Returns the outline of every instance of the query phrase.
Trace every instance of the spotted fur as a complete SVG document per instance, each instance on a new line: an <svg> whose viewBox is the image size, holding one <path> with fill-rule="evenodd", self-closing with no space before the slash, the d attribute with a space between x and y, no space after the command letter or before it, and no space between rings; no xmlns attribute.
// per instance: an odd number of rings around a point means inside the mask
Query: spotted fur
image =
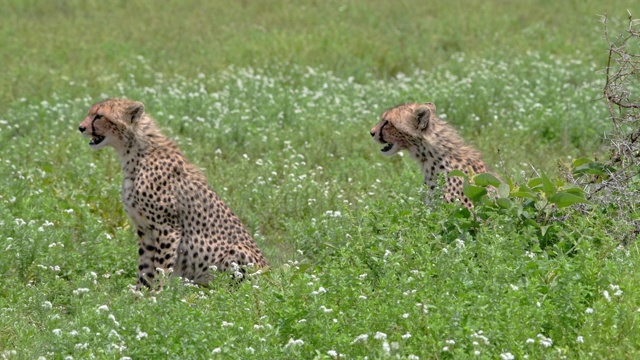
<svg viewBox="0 0 640 360"><path fill-rule="evenodd" d="M437 186L437 174L442 173L447 174L452 170L457 169L466 174L475 174L487 172L487 168L481 158L481 154L474 148L465 144L463 140L451 126L436 115L436 106L432 103L410 103L397 106L387 110L382 114L380 122L372 128L370 133L374 140L384 145L382 153L389 156L397 154L400 150L406 150L418 161L424 178L424 182L432 190ZM446 178L446 188L444 192L444 198L450 202L458 199L468 208L474 207L472 203L463 193L463 178L452 176Z"/></svg>
<svg viewBox="0 0 640 360"><path fill-rule="evenodd" d="M137 229L139 260L137 286L152 287L157 274L155 269L173 270L173 275L189 279L200 284L206 284L211 278L210 269L237 271L236 275L244 276L244 266L252 264L258 267L268 266L265 257L238 218L209 186L203 173L186 159L175 143L160 132L155 121L145 112L143 103L124 99L111 98L93 105L79 127L80 132L91 139L89 144L94 150L111 145L119 155L124 177L122 192L122 199L126 211Z"/></svg>

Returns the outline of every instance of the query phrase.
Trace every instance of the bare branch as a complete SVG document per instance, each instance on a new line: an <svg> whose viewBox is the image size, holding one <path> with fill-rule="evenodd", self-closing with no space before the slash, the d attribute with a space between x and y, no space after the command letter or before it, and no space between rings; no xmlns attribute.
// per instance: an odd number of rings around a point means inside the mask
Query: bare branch
<svg viewBox="0 0 640 360"><path fill-rule="evenodd" d="M640 19L634 19L629 13L628 26L621 34L613 35L609 28L609 18L605 15L602 19L604 30L604 37L608 45L608 57L606 67L604 72L605 82L603 93L613 126L613 132L606 137L609 143L610 156L606 167L608 173L588 179L588 183L583 183L589 194L589 198L596 203L606 204L619 210L618 215L622 217L629 217L632 213L637 213L640 202L640 129L640 45ZM635 219L628 219L636 226L636 230L640 232L640 223ZM574 177L572 181L577 182Z"/></svg>

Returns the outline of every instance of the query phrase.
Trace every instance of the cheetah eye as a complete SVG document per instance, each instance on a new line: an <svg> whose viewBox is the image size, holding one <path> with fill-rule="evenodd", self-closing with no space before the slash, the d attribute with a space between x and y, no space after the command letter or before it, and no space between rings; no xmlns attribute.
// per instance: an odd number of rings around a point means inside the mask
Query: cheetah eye
<svg viewBox="0 0 640 360"><path fill-rule="evenodd" d="M97 114L96 114L94 118L94 120L97 120L103 118L103 115Z"/></svg>

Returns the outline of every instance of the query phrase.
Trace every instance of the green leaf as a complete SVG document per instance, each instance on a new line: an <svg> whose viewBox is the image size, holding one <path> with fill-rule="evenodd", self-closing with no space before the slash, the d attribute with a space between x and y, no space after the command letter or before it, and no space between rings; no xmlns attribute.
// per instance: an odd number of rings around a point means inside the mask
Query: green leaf
<svg viewBox="0 0 640 360"><path fill-rule="evenodd" d="M535 200L539 199L537 195L532 189L525 185L521 185L520 187L516 188L516 190L512 192L511 192L510 196L514 197L523 198L529 198Z"/></svg>
<svg viewBox="0 0 640 360"><path fill-rule="evenodd" d="M510 189L513 189L515 185L514 184L511 178L507 176L503 177L505 178L507 184L509 185Z"/></svg>
<svg viewBox="0 0 640 360"><path fill-rule="evenodd" d="M547 197L548 197L555 193L557 188L555 184L543 173L541 173L541 175L543 190Z"/></svg>
<svg viewBox="0 0 640 360"><path fill-rule="evenodd" d="M453 213L452 212L452 217L456 218L460 218L467 219L471 217L471 213L466 207L462 207L457 211Z"/></svg>
<svg viewBox="0 0 640 360"><path fill-rule="evenodd" d="M498 198L496 201L497 205L502 208L506 209L510 209L513 205L513 202L508 198Z"/></svg>
<svg viewBox="0 0 640 360"><path fill-rule="evenodd" d="M540 226L541 236L543 236L544 237L547 231L550 226L548 225L544 226Z"/></svg>
<svg viewBox="0 0 640 360"><path fill-rule="evenodd" d="M602 176L608 176L610 172L614 172L615 168L606 165L601 163L595 162L582 163L576 166L576 162L574 162L573 175L584 175L586 174Z"/></svg>
<svg viewBox="0 0 640 360"><path fill-rule="evenodd" d="M481 187L472 185L467 182L466 181L463 187L463 191L464 195L468 197L471 201L475 203L476 202L483 196L487 194L487 191L485 187Z"/></svg>
<svg viewBox="0 0 640 360"><path fill-rule="evenodd" d="M530 180L527 184L528 187L532 189L536 189L536 188L541 186L542 184L542 179L539 177L538 177Z"/></svg>
<svg viewBox="0 0 640 360"><path fill-rule="evenodd" d="M573 194L580 196L584 196L584 190L581 188L577 186L569 184L566 185L561 187L557 190Z"/></svg>
<svg viewBox="0 0 640 360"><path fill-rule="evenodd" d="M294 271L296 272L303 273L307 271L308 269L312 268L313 265L306 263L302 263L298 265L296 270Z"/></svg>
<svg viewBox="0 0 640 360"><path fill-rule="evenodd" d="M466 174L461 171L456 169L457 170L452 170L446 175L449 177L453 176L466 178L467 176Z"/></svg>
<svg viewBox="0 0 640 360"><path fill-rule="evenodd" d="M542 199L535 202L535 206L536 210L540 211L544 209L548 204L548 202L546 199Z"/></svg>
<svg viewBox="0 0 640 360"><path fill-rule="evenodd" d="M510 194L510 187L509 185L505 183L501 183L498 187L498 194L500 198L508 198Z"/></svg>
<svg viewBox="0 0 640 360"><path fill-rule="evenodd" d="M492 207L495 205L493 201L487 196L482 196L480 200L480 204L487 206Z"/></svg>
<svg viewBox="0 0 640 360"><path fill-rule="evenodd" d="M589 201L582 196L576 195L576 194L563 191L559 191L549 198L549 202L556 204L560 208L566 207L578 203L589 203Z"/></svg>
<svg viewBox="0 0 640 360"><path fill-rule="evenodd" d="M539 224L534 220L528 218L523 221L526 225L533 227L537 229L539 228Z"/></svg>
<svg viewBox="0 0 640 360"><path fill-rule="evenodd" d="M582 165L593 162L591 161L593 160L586 158L581 158L574 160L572 164L572 167L575 168Z"/></svg>
<svg viewBox="0 0 640 360"><path fill-rule="evenodd" d="M489 173L483 173L478 175L477 175L473 178L473 182L477 185L482 186L487 186L489 185L497 188L501 183L501 181L493 175Z"/></svg>

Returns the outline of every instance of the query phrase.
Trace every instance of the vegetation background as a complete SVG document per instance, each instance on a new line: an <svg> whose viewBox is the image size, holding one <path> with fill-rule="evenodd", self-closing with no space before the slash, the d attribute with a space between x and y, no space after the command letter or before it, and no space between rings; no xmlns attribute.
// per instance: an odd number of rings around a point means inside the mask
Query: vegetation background
<svg viewBox="0 0 640 360"><path fill-rule="evenodd" d="M601 96L608 50L601 19L608 14L610 31L624 32L628 14L640 12L637 1L349 1L80 1L2 0L0 16L0 293L0 357L12 359L105 358L458 358L636 358L640 356L638 248L633 228L608 206L536 210L516 198L513 212L478 206L485 221L476 222L453 205L437 203L426 208L419 170L407 157L383 158L368 133L384 109L407 101L432 101L469 142L479 148L495 173L524 185L546 173L557 186L576 158L606 157L603 138L612 128ZM136 295L127 287L135 282L136 254L135 236L119 200L121 172L112 150L92 151L76 129L91 103L115 95L144 101L148 110L194 162L204 168L212 185L253 232L273 265L269 272L233 288L222 275L209 288L193 287L168 278L164 292Z"/></svg>

